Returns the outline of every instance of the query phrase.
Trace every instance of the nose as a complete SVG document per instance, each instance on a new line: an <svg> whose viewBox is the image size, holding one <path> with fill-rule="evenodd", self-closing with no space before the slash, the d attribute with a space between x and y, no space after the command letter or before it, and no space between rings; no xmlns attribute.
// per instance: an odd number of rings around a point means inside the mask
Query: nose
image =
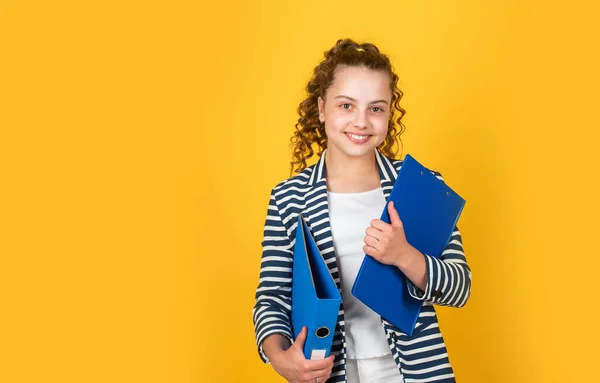
<svg viewBox="0 0 600 383"><path fill-rule="evenodd" d="M365 129L368 127L367 110L357 110L355 114L354 125L355 128L361 129Z"/></svg>

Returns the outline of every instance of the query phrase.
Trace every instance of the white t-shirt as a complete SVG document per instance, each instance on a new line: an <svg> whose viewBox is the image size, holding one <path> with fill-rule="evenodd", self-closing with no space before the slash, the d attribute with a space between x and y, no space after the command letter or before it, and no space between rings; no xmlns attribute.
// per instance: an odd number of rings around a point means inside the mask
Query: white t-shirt
<svg viewBox="0 0 600 383"><path fill-rule="evenodd" d="M357 193L340 193L328 192L329 210L332 234L340 275L345 317L345 327L347 346L347 354L349 359L360 359L371 358L391 354L381 322L380 316L353 296L351 290L365 254L363 250L365 233L372 219L379 219L386 203L381 187L370 191Z"/></svg>

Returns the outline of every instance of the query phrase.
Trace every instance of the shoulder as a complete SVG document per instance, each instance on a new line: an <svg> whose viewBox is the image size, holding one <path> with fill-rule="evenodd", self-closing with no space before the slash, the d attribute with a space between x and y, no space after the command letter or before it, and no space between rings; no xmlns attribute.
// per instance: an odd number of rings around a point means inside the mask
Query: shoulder
<svg viewBox="0 0 600 383"><path fill-rule="evenodd" d="M277 220L288 229L288 236L294 236L293 230L290 229L293 227L293 221L300 211L304 210L305 204L305 195L312 187L310 182L316 165L304 168L300 173L279 182L272 188L268 208L271 216L278 217Z"/></svg>
<svg viewBox="0 0 600 383"><path fill-rule="evenodd" d="M289 200L290 198L302 196L310 189L310 180L316 165L312 165L304 169L299 173L291 177L279 182L272 188L271 195L271 200L284 201Z"/></svg>
<svg viewBox="0 0 600 383"><path fill-rule="evenodd" d="M396 172L399 172L400 168L401 168L404 161L403 160L388 158L390 157L386 157L392 164L392 165Z"/></svg>

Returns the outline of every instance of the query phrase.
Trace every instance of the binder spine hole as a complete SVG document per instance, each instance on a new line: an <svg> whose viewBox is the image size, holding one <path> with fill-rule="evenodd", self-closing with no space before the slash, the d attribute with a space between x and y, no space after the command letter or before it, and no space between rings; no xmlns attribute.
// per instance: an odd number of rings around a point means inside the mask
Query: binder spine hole
<svg viewBox="0 0 600 383"><path fill-rule="evenodd" d="M330 332L328 328L326 327L321 327L316 330L316 336L319 338L324 338L328 336Z"/></svg>

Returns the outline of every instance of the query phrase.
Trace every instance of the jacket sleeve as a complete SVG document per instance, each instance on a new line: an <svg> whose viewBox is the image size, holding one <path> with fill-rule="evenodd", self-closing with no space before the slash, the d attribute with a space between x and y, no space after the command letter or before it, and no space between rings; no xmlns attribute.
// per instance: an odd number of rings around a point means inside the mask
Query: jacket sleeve
<svg viewBox="0 0 600 383"><path fill-rule="evenodd" d="M266 363L271 363L263 351L262 344L267 337L274 334L280 334L286 336L289 340L293 339L291 324L291 299L293 252L292 245L279 213L274 190L272 190L267 213L262 244L262 253L259 282L255 296L255 304L253 310L253 318L256 340L260 357Z"/></svg>
<svg viewBox="0 0 600 383"><path fill-rule="evenodd" d="M411 281L407 279L407 284L410 295L417 299L434 304L445 306L460 307L464 306L470 297L471 289L472 273L465 256L461 236L459 229L455 227L450 240L439 259L425 253L427 273L427 284L424 291L415 286ZM443 181L441 173L433 172L438 178Z"/></svg>

